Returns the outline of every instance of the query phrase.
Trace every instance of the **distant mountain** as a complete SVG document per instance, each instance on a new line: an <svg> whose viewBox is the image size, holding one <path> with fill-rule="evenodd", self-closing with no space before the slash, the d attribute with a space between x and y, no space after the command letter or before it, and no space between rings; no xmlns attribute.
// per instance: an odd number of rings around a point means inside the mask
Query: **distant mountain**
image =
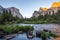
<svg viewBox="0 0 60 40"><path fill-rule="evenodd" d="M8 12L11 11L11 13L14 17L18 16L16 17L23 18L22 14L18 11L20 10L14 7L4 8L0 5L0 13L3 13L3 10L7 10Z"/></svg>
<svg viewBox="0 0 60 40"><path fill-rule="evenodd" d="M56 14L60 10L60 2L54 2L50 8L43 8L43 7L40 7L39 10L36 12L34 11L34 12L32 16L38 17L39 15L43 15L43 16L45 15L48 14L48 15ZM38 13L37 13L38 12Z"/></svg>

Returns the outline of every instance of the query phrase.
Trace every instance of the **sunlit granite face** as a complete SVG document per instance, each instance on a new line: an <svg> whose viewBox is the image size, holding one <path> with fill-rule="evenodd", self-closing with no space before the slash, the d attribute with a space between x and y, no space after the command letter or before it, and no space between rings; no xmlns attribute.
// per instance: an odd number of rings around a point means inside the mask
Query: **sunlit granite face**
<svg viewBox="0 0 60 40"><path fill-rule="evenodd" d="M38 17L39 15L43 15L43 16L45 15L48 14L48 15L56 14L60 10L60 2L54 2L54 3L52 3L52 6L50 8L40 7L39 10L36 12L32 13L35 14L33 16ZM37 12L40 12L40 14L38 13ZM36 14L36 15L35 15ZM39 15L38 14L39 14ZM38 16L37 16L38 15Z"/></svg>
<svg viewBox="0 0 60 40"><path fill-rule="evenodd" d="M52 8L60 7L60 2L54 2L51 7Z"/></svg>

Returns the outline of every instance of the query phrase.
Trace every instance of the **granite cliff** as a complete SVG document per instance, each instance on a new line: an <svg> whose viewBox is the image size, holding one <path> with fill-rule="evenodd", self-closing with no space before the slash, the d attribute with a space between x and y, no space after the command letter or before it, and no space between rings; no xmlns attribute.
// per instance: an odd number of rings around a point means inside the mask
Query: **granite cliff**
<svg viewBox="0 0 60 40"><path fill-rule="evenodd" d="M56 14L60 9L60 2L55 2L51 4L53 5L49 8L46 8L40 7L38 11L34 11L33 16L38 17L39 15L43 15L43 16L47 14L49 15Z"/></svg>
<svg viewBox="0 0 60 40"><path fill-rule="evenodd" d="M14 7L5 8L0 5L0 13L3 13L3 10L7 10L8 12L11 11L11 13L14 17L18 16L16 17L23 18L22 14L18 11L20 10Z"/></svg>

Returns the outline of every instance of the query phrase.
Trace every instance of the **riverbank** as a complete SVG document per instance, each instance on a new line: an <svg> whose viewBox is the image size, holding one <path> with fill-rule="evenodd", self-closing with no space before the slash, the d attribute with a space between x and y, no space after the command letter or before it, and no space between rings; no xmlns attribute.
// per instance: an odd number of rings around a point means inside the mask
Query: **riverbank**
<svg viewBox="0 0 60 40"><path fill-rule="evenodd" d="M31 26L21 26L15 25L17 26L0 26L0 38L6 35L17 33L19 33L24 32L22 33L26 32L25 33L29 31L33 31L35 29Z"/></svg>
<svg viewBox="0 0 60 40"><path fill-rule="evenodd" d="M23 39L26 40L26 37L28 39L32 39L36 38L34 39L39 38L39 40L41 40L45 38L48 37L51 37L47 39L52 39L50 40L54 39L55 35L54 37L55 34L51 34L51 32L49 32L46 30L44 31L43 31L39 33L36 34L36 36L30 34L29 32L28 36L26 33L20 34L21 33L14 34L10 34L5 36L5 39L10 40L16 40L20 39L18 40ZM31 37L33 38L30 38ZM43 38L43 37L44 37L44 38ZM24 39L24 38L25 38L25 39Z"/></svg>
<svg viewBox="0 0 60 40"><path fill-rule="evenodd" d="M58 35L59 36L54 39L55 40L60 40L60 33L56 35Z"/></svg>
<svg viewBox="0 0 60 40"><path fill-rule="evenodd" d="M23 25L21 24L22 25L18 24L17 26L13 25L15 26L0 26L0 30L2 28L4 32L5 30L5 34L6 32L9 36L9 34L17 33L21 33L23 30L23 33L27 31L30 33L28 30L31 28L35 28L34 29L36 33L36 30L40 29L40 32L42 28L44 28L45 29L46 27L46 30L52 29L51 30L54 28L54 30L57 26L58 27L55 23L54 26L50 24L51 25L47 24L42 25L44 24L37 24L39 25L33 24L35 25L30 24L32 25L28 24ZM41 33L42 32L39 33L37 34L40 35L40 33L44 36L42 37L48 36L54 36L55 38L55 35L53 33L52 35L50 31L50 35L49 33L47 36L45 34L47 33L45 32ZM27 35L30 37L31 37L31 35ZM11 36L7 37L10 38L11 38ZM55 29L57 30L59 28ZM18 25L19 25L19 26L18 27ZM52 27L52 28L51 29L51 27ZM14 37L14 36L13 35L13 37ZM22 39L23 39L23 38L22 37ZM56 31L55 31L55 32L56 32Z"/></svg>
<svg viewBox="0 0 60 40"><path fill-rule="evenodd" d="M53 40L60 40L60 37L56 38Z"/></svg>
<svg viewBox="0 0 60 40"><path fill-rule="evenodd" d="M60 40L60 37L58 37L53 40Z"/></svg>

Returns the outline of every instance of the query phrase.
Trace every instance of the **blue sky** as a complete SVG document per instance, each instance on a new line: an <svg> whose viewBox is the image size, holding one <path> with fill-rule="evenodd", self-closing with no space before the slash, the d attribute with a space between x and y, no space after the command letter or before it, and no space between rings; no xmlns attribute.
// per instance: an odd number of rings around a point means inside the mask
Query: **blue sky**
<svg viewBox="0 0 60 40"><path fill-rule="evenodd" d="M28 17L28 18L32 16L32 15L35 10L39 10L40 7L44 7L49 8L53 2L58 2L60 0L0 0L0 5L1 5L6 8L9 7L15 7L19 9L21 14L24 16L22 17Z"/></svg>

